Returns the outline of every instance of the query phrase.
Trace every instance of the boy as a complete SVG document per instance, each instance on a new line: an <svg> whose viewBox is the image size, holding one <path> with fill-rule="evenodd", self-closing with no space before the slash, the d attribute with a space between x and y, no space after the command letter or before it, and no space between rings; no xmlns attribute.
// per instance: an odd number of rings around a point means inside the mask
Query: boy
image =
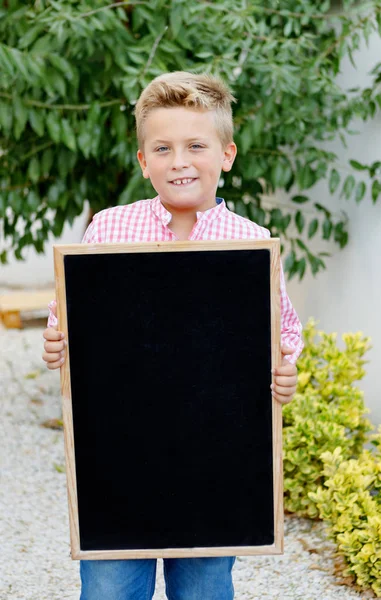
<svg viewBox="0 0 381 600"><path fill-rule="evenodd" d="M158 194L156 198L104 210L95 215L84 236L83 243L98 243L191 240L244 239L262 239L271 236L267 230L228 210L223 199L215 196L221 172L231 170L237 151L234 141L231 103L234 99L225 84L217 78L204 74L199 75L183 72L173 72L156 77L143 91L137 103L135 112L139 150L137 156L144 177L149 178ZM80 567L82 583L81 600L149 600L154 595L156 560L127 560L123 561L82 561ZM231 575L234 557L217 558L164 559L164 568L167 596L169 600L232 600L234 594ZM303 347L300 322L286 293L283 275L281 271L281 321L282 363L274 372L273 396L281 403L289 402L296 390L297 374L295 363ZM43 357L49 369L56 369L64 363L66 341L57 329L56 308L52 301L47 329L43 332L45 340Z"/></svg>

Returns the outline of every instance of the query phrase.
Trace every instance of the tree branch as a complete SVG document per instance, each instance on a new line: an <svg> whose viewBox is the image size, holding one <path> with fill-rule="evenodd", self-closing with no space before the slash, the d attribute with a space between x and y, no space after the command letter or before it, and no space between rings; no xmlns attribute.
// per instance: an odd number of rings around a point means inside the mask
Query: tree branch
<svg viewBox="0 0 381 600"><path fill-rule="evenodd" d="M158 46L162 38L165 34L168 29L168 26L166 26L163 31L156 39L152 48L147 62L145 66L141 75L142 79L149 68L152 62Z"/></svg>
<svg viewBox="0 0 381 600"><path fill-rule="evenodd" d="M359 6L357 10L343 12L318 14L312 14L296 12L267 8L260 6L250 6L250 10L254 12L268 14L276 14L285 18L295 17L296 18L303 18L307 17L311 19L320 20L328 20L336 18L349 18L351 15L361 13L361 6ZM216 6L212 3L205 0L198 0L198 2L218 11L223 10L220 6ZM371 8L375 12L381 12L381 8L376 4L366 7L367 9ZM225 10L225 12L231 12L230 8Z"/></svg>
<svg viewBox="0 0 381 600"><path fill-rule="evenodd" d="M372 15L368 15L353 25L348 32L344 33L337 38L334 43L327 48L320 56L316 64L317 67L323 60L329 56L340 43L354 31L359 27L363 25L369 18L372 18Z"/></svg>
<svg viewBox="0 0 381 600"><path fill-rule="evenodd" d="M89 110L92 105L88 104L73 105L69 104L50 104L38 101L32 100L23 100L24 104L32 106L54 110ZM124 99L115 99L113 100L104 102L99 104L101 108L114 105L126 103ZM0 92L0 96L9 100L13 100L13 95Z"/></svg>
<svg viewBox="0 0 381 600"><path fill-rule="evenodd" d="M56 142L50 141L39 146L35 147L29 152L20 158L20 162L23 162L32 156L39 153L39 152L48 148L56 144L54 143Z"/></svg>
<svg viewBox="0 0 381 600"><path fill-rule="evenodd" d="M75 18L79 19L87 17L102 11L122 6L135 5L148 5L148 2L142 1L133 1L129 0L131 1L126 1L118 2L102 7L93 10L82 14Z"/></svg>

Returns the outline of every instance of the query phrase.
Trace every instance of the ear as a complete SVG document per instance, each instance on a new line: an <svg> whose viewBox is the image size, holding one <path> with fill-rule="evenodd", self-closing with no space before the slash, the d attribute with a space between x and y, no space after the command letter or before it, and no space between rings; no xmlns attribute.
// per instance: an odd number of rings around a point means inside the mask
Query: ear
<svg viewBox="0 0 381 600"><path fill-rule="evenodd" d="M223 155L222 170L226 172L230 171L233 165L237 152L237 148L235 143L231 142L225 147Z"/></svg>
<svg viewBox="0 0 381 600"><path fill-rule="evenodd" d="M142 151L139 149L137 152L137 158L139 162L142 172L144 178L148 179L149 178L149 174L146 160Z"/></svg>

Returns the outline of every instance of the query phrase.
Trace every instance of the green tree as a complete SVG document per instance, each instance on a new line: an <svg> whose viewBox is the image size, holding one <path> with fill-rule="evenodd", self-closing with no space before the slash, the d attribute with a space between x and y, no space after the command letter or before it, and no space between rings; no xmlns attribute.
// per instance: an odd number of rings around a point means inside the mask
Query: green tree
<svg viewBox="0 0 381 600"><path fill-rule="evenodd" d="M221 193L237 212L269 228L273 235L280 235L285 246L287 275L303 277L307 267L315 274L324 267L324 253L312 253L307 241L318 234L324 240L333 240L341 248L347 244L347 217L334 215L328 206L312 202L308 194L314 184L325 178L331 195L339 189L346 198L361 202L370 184L373 203L381 194L380 162L365 166L353 160L342 170L336 155L323 149L324 142L340 136L344 143L352 118L371 119L381 107L381 62L373 68L370 88L354 88L344 93L334 81L346 54L352 59L363 38L367 41L374 30L381 34L381 0L375 0L356 5L354 0L344 0L339 12L331 12L330 1L296 0L292 1L226 0L141 0L108 4L99 0L5 0L0 11L0 209L5 243L0 258L5 263L10 250L21 260L23 248L32 245L41 253L50 232L59 237L65 222L71 223L82 211L87 198L93 211L153 196L151 185L141 177L135 158L136 143L132 110L141 90L156 74L174 70L208 71L222 75L230 85L238 101L235 107L236 139L240 152L232 172L224 175ZM281 205L264 208L262 196L272 194L277 188L291 191L295 211Z"/></svg>

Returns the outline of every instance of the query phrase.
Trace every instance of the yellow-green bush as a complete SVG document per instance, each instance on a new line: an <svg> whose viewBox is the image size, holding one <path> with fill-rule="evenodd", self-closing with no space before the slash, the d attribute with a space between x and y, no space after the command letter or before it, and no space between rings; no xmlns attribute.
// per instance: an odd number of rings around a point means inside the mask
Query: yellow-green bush
<svg viewBox="0 0 381 600"><path fill-rule="evenodd" d="M336 542L339 552L345 559L347 566L343 574L353 576L357 584L365 588L372 588L377 597L381 597L381 427L374 439L377 451L364 450L357 459L345 460L342 448L337 448L332 452L326 452L321 457L324 463L324 484L314 493L310 494L311 500L318 506L320 517L327 521L329 534Z"/></svg>
<svg viewBox="0 0 381 600"><path fill-rule="evenodd" d="M347 459L358 456L362 449L368 433L372 428L370 421L364 416L368 411L364 405L363 394L353 383L365 375L363 356L370 347L369 340L360 333L343 335L344 349L337 347L337 334L327 334L316 329L316 322L311 319L304 329L305 348L298 362L298 388L294 400L283 409L284 427L284 469L285 507L288 511L313 518L318 517L318 510L314 501L308 493L315 491L324 481L322 454L341 446L343 458Z"/></svg>

